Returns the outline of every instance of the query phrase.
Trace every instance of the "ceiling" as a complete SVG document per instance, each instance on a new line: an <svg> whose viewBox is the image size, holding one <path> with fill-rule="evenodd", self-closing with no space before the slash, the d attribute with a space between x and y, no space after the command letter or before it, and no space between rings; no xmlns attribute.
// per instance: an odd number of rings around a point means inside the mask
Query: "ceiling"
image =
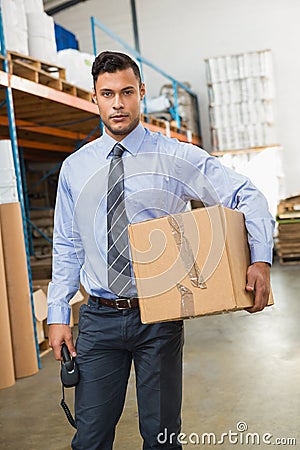
<svg viewBox="0 0 300 450"><path fill-rule="evenodd" d="M45 12L47 12L47 14L52 15L69 8L76 5L76 4L87 1L88 0L64 0L66 1L58 0L43 0Z"/></svg>

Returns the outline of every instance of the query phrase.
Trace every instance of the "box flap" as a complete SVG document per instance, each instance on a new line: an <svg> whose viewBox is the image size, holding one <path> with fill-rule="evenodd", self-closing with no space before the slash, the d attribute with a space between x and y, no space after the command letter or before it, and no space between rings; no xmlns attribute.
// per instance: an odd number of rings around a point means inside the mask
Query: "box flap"
<svg viewBox="0 0 300 450"><path fill-rule="evenodd" d="M43 290L39 289L33 293L33 297L35 314L36 319L41 322L47 317L47 309L48 311L47 304L47 299L45 294Z"/></svg>
<svg viewBox="0 0 300 450"><path fill-rule="evenodd" d="M69 303L71 305L72 305L81 301L84 300L84 297L80 291L79 289L74 296L72 298Z"/></svg>

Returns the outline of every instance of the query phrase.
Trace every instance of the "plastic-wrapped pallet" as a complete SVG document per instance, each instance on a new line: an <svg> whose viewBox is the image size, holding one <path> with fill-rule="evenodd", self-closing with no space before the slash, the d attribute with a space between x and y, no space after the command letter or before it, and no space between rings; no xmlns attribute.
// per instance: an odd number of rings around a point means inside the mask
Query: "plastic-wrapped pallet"
<svg viewBox="0 0 300 450"><path fill-rule="evenodd" d="M91 72L93 62L95 58L92 54L81 52L75 49L65 49L57 52L57 63L60 67L64 67L66 70L66 80L70 83L75 85L83 89L90 91L92 90L93 84Z"/></svg>
<svg viewBox="0 0 300 450"><path fill-rule="evenodd" d="M26 14L24 0L1 0L2 13L5 42L6 49L10 51L14 51L25 55L29 55L28 44L28 38L27 27Z"/></svg>
<svg viewBox="0 0 300 450"><path fill-rule="evenodd" d="M161 95L158 97L152 98L147 100L147 113L152 114L150 113L161 112L168 112L170 107L171 107L171 103L167 96L165 95Z"/></svg>
<svg viewBox="0 0 300 450"><path fill-rule="evenodd" d="M57 63L57 55L55 35L53 18L49 16L44 12L40 12L36 13L31 12L27 14L28 38L29 52L30 56L40 60L55 64Z"/></svg>
<svg viewBox="0 0 300 450"><path fill-rule="evenodd" d="M272 69L272 56L270 50L260 51L206 59L206 65L209 99L209 110L213 150L218 151L260 147L274 145L277 141L273 107L274 91Z"/></svg>
<svg viewBox="0 0 300 450"><path fill-rule="evenodd" d="M197 116L195 108L194 101L193 97L186 91L182 87L178 86L177 88L178 110L179 115L189 130L196 133L198 132ZM160 94L166 96L171 102L174 106L174 92L173 85L167 84L161 87ZM187 82L184 83L189 89L191 85Z"/></svg>

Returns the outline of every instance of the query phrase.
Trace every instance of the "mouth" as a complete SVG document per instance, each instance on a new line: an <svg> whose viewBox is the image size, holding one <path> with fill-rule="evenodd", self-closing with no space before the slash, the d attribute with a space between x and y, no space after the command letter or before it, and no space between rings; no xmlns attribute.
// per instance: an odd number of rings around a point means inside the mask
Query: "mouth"
<svg viewBox="0 0 300 450"><path fill-rule="evenodd" d="M128 118L128 114L121 113L123 114L115 114L110 117L111 120L115 122L119 122L124 120L124 119Z"/></svg>

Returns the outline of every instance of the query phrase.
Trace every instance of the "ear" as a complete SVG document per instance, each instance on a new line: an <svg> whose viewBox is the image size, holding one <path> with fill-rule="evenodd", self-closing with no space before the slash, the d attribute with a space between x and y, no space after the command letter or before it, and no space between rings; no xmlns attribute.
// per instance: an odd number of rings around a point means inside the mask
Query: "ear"
<svg viewBox="0 0 300 450"><path fill-rule="evenodd" d="M92 101L97 104L97 99L96 94L94 89L93 88L92 95Z"/></svg>
<svg viewBox="0 0 300 450"><path fill-rule="evenodd" d="M144 100L143 99L146 93L145 84L143 83L141 83L140 92L140 100Z"/></svg>

